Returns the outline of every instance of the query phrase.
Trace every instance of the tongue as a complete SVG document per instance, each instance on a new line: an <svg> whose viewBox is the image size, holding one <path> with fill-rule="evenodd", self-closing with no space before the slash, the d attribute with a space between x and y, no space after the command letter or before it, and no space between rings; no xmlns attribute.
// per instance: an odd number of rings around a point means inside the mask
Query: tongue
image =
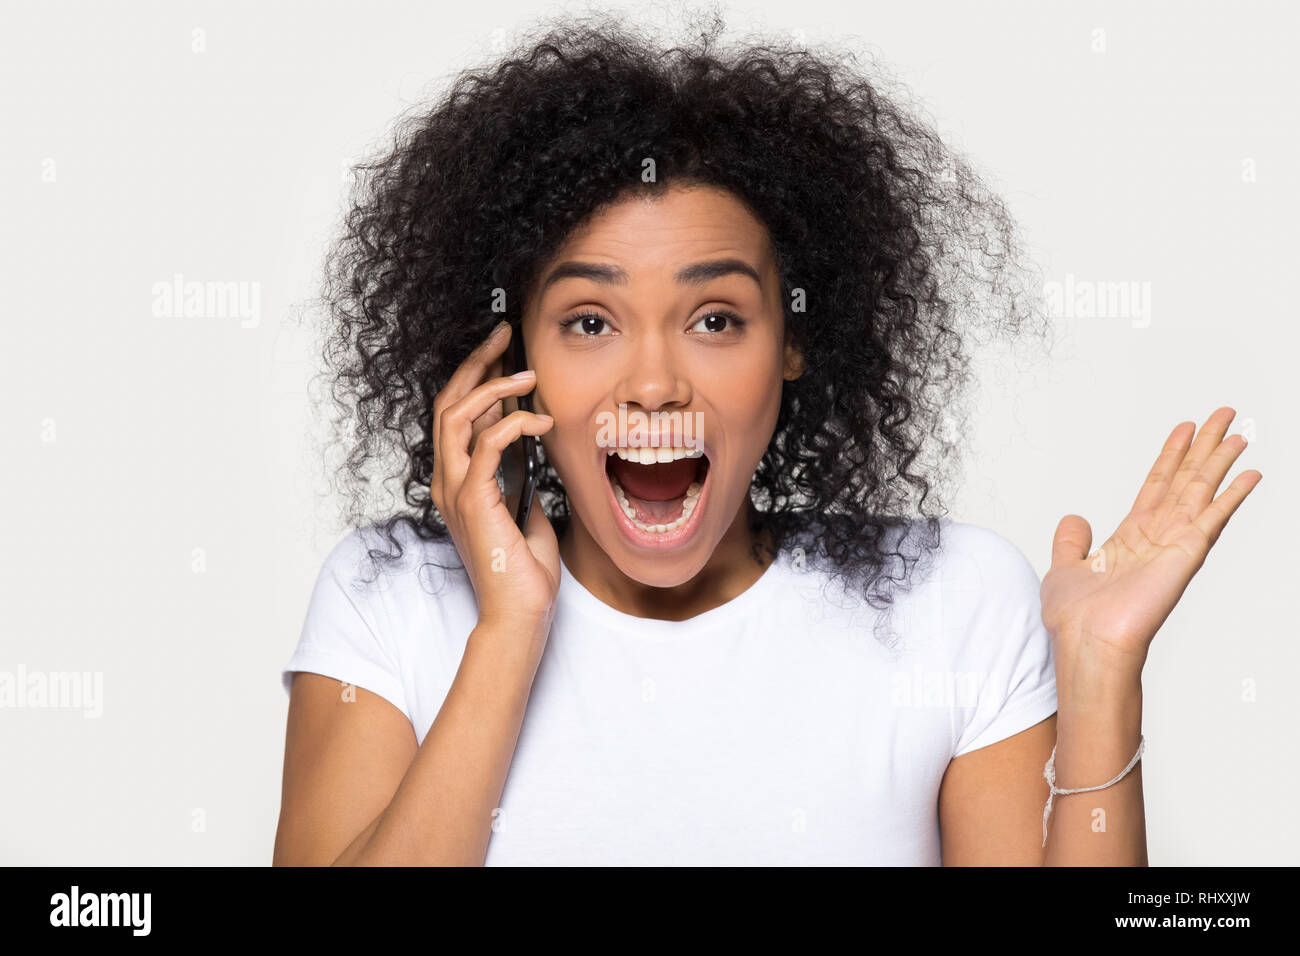
<svg viewBox="0 0 1300 956"><path fill-rule="evenodd" d="M647 465L631 463L613 455L609 460L609 470L630 499L640 499L631 503L640 505L657 518L666 517L676 500L685 496L687 489L697 474L700 458L685 458L674 461Z"/></svg>

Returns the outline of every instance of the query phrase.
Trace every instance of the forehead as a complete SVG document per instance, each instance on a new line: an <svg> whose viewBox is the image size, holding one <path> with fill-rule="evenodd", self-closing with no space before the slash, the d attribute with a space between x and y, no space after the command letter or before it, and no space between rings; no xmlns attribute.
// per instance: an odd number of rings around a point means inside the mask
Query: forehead
<svg viewBox="0 0 1300 956"><path fill-rule="evenodd" d="M771 266L770 239L765 225L737 197L719 188L677 186L656 194L649 193L633 195L598 211L576 229L554 257L555 261L575 257L605 258L620 262L626 269L672 267L705 255L733 254L751 262L755 269L764 272Z"/></svg>

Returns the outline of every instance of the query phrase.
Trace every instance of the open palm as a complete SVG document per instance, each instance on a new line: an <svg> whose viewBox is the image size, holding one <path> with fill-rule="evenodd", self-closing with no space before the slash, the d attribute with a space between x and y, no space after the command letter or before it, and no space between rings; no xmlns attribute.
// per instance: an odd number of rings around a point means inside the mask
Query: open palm
<svg viewBox="0 0 1300 956"><path fill-rule="evenodd" d="M1181 597L1235 510L1263 476L1258 470L1243 471L1217 498L1213 497L1225 475L1247 444L1240 434L1223 438L1236 411L1222 406L1209 417L1194 440L1195 422L1183 422L1174 428L1149 473L1128 515L1096 552L1092 551L1092 527L1079 515L1066 515L1059 524L1053 542L1051 567L1044 578L1041 591L1043 622L1053 637L1071 643L1068 648L1058 648L1073 657L1085 649L1114 659L1118 666L1136 666L1139 673L1152 639Z"/></svg>

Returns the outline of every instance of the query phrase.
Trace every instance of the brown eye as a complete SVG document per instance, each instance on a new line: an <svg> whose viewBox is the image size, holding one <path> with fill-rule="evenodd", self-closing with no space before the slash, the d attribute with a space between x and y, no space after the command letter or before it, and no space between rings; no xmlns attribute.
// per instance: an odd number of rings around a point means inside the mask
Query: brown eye
<svg viewBox="0 0 1300 956"><path fill-rule="evenodd" d="M597 337L608 333L602 331L602 328L608 324L604 318L594 313L584 313L573 317L561 323L561 327L567 329L573 326L577 326L576 334L585 337Z"/></svg>
<svg viewBox="0 0 1300 956"><path fill-rule="evenodd" d="M714 311L702 317L692 328L708 334L717 334L735 331L745 323L739 316L727 311Z"/></svg>

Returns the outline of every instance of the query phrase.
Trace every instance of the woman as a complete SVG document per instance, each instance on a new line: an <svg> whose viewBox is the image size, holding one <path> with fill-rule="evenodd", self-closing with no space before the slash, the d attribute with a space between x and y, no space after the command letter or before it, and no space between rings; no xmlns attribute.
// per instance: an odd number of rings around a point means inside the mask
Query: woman
<svg viewBox="0 0 1300 956"><path fill-rule="evenodd" d="M1146 864L1140 757L1141 670L1150 641L1259 473L1247 471L1211 500L1244 441L1225 437L1232 409L1174 428L1125 522L1094 552L1088 522L1068 514L1056 529L1051 570L1041 585L1025 556L993 531L940 516L934 487L955 460L970 341L980 320L1009 335L1038 317L1003 206L931 132L851 70L827 57L763 46L721 53L707 32L695 46L662 51L616 25L567 22L488 72L465 75L435 109L413 120L359 194L331 267L329 360L357 437L344 470L358 496L399 456L408 511L360 524L325 560L285 682L291 696L276 864ZM497 482L505 451L525 436L540 436L545 466L524 534ZM529 369L507 376L508 345L522 335ZM534 411L502 408L529 393Z"/></svg>

